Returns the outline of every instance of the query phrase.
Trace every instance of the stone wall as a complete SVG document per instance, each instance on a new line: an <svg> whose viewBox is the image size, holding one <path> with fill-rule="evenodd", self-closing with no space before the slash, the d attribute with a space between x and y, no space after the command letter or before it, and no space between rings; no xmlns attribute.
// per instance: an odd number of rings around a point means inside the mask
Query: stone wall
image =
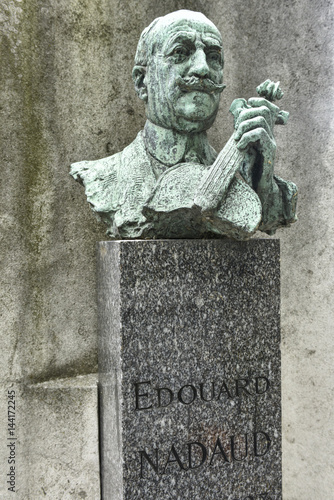
<svg viewBox="0 0 334 500"><path fill-rule="evenodd" d="M333 45L334 5L328 0L283 0L279 2L234 0L183 0L117 2L112 0L4 0L0 7L1 39L1 215L1 352L0 377L2 390L0 435L5 437L5 392L14 384L22 398L18 410L22 423L21 431L31 428L30 406L34 405L35 418L47 419L45 400L39 409L38 396L40 386L50 387L68 384L78 391L78 377L97 373L97 339L95 258L96 242L105 238L103 225L94 219L82 190L67 174L70 162L102 157L120 150L133 139L144 123L144 111L132 88L131 72L136 44L141 31L155 17L180 8L200 10L216 23L223 33L226 63L224 92L219 116L211 134L212 143L218 149L227 141L232 129L232 119L228 114L229 105L235 97L252 97L257 85L266 78L279 79L286 94L281 106L291 113L288 126L276 129L279 147L276 171L284 178L292 178L300 188L298 224L289 230L277 232L282 250L283 458L284 500L330 499L334 490L333 469L332 387L333 343L331 333L333 278L331 259L333 244L333 175L330 164L334 159ZM81 489L73 487L73 474L59 458L58 473L68 479L62 483L63 498L93 498L90 487L96 483L97 451L93 435L88 440L95 458L95 470L83 480ZM50 482L47 492L36 474L36 484L25 490L23 477L29 476L29 452L22 435L21 498L58 498ZM65 423L59 398L55 398L53 411ZM4 474L0 481L4 499L7 495ZM48 454L42 453L40 459L44 471ZM52 435L56 445L60 436L54 426ZM69 423L69 439L78 439ZM96 425L96 415L91 414L91 426ZM53 463L60 448L55 445ZM2 444L1 457L7 451ZM37 450L31 444L31 455Z"/></svg>

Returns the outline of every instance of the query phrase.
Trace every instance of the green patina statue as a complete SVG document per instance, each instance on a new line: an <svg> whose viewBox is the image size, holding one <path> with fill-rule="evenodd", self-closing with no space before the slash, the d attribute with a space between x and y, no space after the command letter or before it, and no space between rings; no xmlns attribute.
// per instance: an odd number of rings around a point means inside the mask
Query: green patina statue
<svg viewBox="0 0 334 500"><path fill-rule="evenodd" d="M144 128L132 143L121 152L109 157L93 161L82 161L71 165L71 175L85 185L87 198L93 210L108 226L108 234L112 239L232 237L241 240L250 238L258 229L272 235L278 227L288 226L296 220L297 189L294 183L282 179L273 174L276 145L273 133L274 124L285 124L289 115L272 103L283 95L278 85L268 80L257 88L258 97L247 100L235 99L230 110L234 116L235 131L223 149L218 155L208 142L206 132L212 125L217 114L221 93L225 87L222 83L224 61L221 35L213 23L200 13L181 10L156 19L143 31L138 44L133 75L136 92L145 104L147 120Z"/></svg>

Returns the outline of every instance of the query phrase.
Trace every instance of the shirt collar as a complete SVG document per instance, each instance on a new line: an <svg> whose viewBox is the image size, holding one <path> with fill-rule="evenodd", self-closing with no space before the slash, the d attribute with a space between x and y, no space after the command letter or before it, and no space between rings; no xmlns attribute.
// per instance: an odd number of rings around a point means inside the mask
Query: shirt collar
<svg viewBox="0 0 334 500"><path fill-rule="evenodd" d="M178 163L185 161L185 156L190 152L196 155L199 162L205 165L211 165L214 161L216 157L216 153L209 143L205 132L191 136L179 133L174 130L161 127L147 120L145 125L143 133L145 145L148 151L155 159L168 166L172 166Z"/></svg>

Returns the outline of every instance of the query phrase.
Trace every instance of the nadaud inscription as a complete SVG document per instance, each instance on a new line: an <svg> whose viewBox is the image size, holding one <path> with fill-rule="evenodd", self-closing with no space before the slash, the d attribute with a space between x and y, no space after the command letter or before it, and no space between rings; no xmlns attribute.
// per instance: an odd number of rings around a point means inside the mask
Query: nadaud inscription
<svg viewBox="0 0 334 500"><path fill-rule="evenodd" d="M179 446L172 444L167 453L163 453L157 448L149 453L145 450L139 450L140 460L140 478L155 478L148 473L153 471L157 475L162 475L179 471L185 472L200 468L204 465L211 466L220 466L237 462L242 462L251 457L264 457L270 449L272 440L267 432L261 431L250 433L246 433L242 435L231 435L225 432L220 436L215 436L213 449L208 442L204 444L198 441L192 441Z"/></svg>
<svg viewBox="0 0 334 500"><path fill-rule="evenodd" d="M135 410L149 410L155 408L165 408L173 403L177 404L190 405L197 400L205 402L222 401L228 399L240 398L242 395L249 396L258 396L267 392L270 387L270 382L268 378L262 375L249 378L238 378L233 380L211 381L184 384L179 388L174 389L166 385L161 387L150 380L142 381L134 383L134 392Z"/></svg>

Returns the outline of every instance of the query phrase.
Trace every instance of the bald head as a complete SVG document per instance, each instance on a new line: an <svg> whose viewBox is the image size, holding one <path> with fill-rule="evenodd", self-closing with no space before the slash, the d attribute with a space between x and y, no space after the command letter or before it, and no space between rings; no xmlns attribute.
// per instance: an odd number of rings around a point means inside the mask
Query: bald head
<svg viewBox="0 0 334 500"><path fill-rule="evenodd" d="M139 65L146 66L157 44L168 34L169 28L180 25L180 29L183 24L187 23L195 27L202 26L202 27L206 26L215 32L221 43L222 41L220 33L214 24L202 13L188 10L179 10L158 18L157 18L147 27L143 31L138 42L135 60L135 65Z"/></svg>

